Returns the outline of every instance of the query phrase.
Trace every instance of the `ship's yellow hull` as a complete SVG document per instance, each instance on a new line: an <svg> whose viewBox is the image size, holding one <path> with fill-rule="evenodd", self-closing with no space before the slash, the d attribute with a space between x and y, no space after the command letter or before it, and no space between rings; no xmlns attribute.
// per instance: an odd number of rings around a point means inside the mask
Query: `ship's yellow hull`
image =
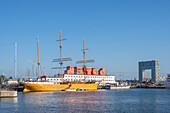
<svg viewBox="0 0 170 113"><path fill-rule="evenodd" d="M75 83L71 83L71 87L68 88L71 89L79 89L83 88L81 89L93 90L97 90L99 83L81 83L83 84L79 83L75 84L77 83L73 84Z"/></svg>
<svg viewBox="0 0 170 113"><path fill-rule="evenodd" d="M46 91L61 91L66 89L69 88L69 84L37 84L25 83L21 83L21 85L25 87L24 90L25 91L39 92Z"/></svg>
<svg viewBox="0 0 170 113"><path fill-rule="evenodd" d="M97 88L99 84L100 83L76 83L60 84L42 84L26 83L21 83L21 85L25 87L24 90L25 91L37 92L48 91L64 91L66 89L80 89L93 90L97 90Z"/></svg>

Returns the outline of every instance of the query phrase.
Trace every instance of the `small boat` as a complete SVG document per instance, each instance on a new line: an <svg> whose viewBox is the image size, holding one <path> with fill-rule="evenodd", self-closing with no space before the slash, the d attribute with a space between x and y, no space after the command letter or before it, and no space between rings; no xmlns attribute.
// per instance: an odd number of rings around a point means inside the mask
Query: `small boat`
<svg viewBox="0 0 170 113"><path fill-rule="evenodd" d="M110 89L130 89L130 86L111 86Z"/></svg>
<svg viewBox="0 0 170 113"><path fill-rule="evenodd" d="M76 89L65 89L65 91L71 92L78 91Z"/></svg>
<svg viewBox="0 0 170 113"><path fill-rule="evenodd" d="M127 82L123 82L121 78L120 81L117 85L111 85L110 87L111 91L113 89L130 89L130 84L129 86ZM123 75L120 75L120 79L121 77Z"/></svg>
<svg viewBox="0 0 170 113"><path fill-rule="evenodd" d="M115 84L107 85L103 88L106 89L112 89L110 90L115 89L130 89L130 85L129 85L125 82L120 82L119 84Z"/></svg>

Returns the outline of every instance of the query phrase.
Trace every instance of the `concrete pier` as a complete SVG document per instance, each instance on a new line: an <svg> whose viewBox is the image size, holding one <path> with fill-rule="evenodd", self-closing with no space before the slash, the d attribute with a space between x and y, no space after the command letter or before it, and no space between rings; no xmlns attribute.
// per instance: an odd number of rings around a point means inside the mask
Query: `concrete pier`
<svg viewBox="0 0 170 113"><path fill-rule="evenodd" d="M0 91L0 98L13 97L17 97L17 91Z"/></svg>

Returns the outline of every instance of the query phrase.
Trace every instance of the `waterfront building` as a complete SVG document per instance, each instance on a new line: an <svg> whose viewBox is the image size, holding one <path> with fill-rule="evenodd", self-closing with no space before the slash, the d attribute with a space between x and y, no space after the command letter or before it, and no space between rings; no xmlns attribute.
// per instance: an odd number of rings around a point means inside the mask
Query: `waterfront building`
<svg viewBox="0 0 170 113"><path fill-rule="evenodd" d="M168 74L167 77L166 84L166 88L170 89L170 74Z"/></svg>
<svg viewBox="0 0 170 113"><path fill-rule="evenodd" d="M6 86L19 84L17 79L7 79L5 80L4 81L4 85L6 85Z"/></svg>
<svg viewBox="0 0 170 113"><path fill-rule="evenodd" d="M153 60L151 61L145 61L139 62L139 82L147 81L146 80L146 70L151 70L151 82L158 83L159 81L159 61Z"/></svg>
<svg viewBox="0 0 170 113"><path fill-rule="evenodd" d="M167 77L159 77L159 81L161 82L162 81L166 81L167 79Z"/></svg>

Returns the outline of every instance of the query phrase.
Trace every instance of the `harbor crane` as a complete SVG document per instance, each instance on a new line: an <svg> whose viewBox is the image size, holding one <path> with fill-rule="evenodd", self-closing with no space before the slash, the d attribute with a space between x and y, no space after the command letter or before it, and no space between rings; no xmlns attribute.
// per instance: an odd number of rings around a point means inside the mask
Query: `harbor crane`
<svg viewBox="0 0 170 113"><path fill-rule="evenodd" d="M33 79L38 77L34 77L34 66L33 65L34 65L38 66L39 65L35 63L27 59L26 59L28 62L32 63L32 68L33 77L27 76L21 76L24 78L33 78Z"/></svg>

